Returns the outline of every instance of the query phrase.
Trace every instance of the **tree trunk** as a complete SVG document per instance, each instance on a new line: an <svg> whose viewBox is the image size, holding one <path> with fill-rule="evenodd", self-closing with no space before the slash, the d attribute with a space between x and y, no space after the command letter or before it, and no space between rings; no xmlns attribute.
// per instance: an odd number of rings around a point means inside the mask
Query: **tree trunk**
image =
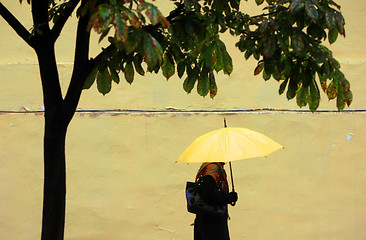
<svg viewBox="0 0 366 240"><path fill-rule="evenodd" d="M42 29L42 33L34 37L34 48L38 57L43 93L43 98L45 109L44 155L44 191L43 208L42 229L41 240L63 240L64 236L66 185L66 173L65 144L67 128L76 110L81 94L83 85L92 68L88 58L89 48L90 31L87 27L89 20L89 15L80 16L78 25L75 52L74 67L68 90L64 99L62 95L57 67L54 45L56 38L47 26ZM45 14L45 5L35 5L36 1L32 1L34 13L39 12ZM34 14L37 18L35 22L42 22L37 14ZM88 0L83 0L81 6L85 5Z"/></svg>
<svg viewBox="0 0 366 240"><path fill-rule="evenodd" d="M67 128L69 121L66 121L62 109L63 102L57 67L53 40L52 42L46 34L37 39L37 45L35 48L38 59L42 84L45 109L44 148L44 191L43 208L42 229L41 240L63 240L64 234L65 208L66 184L65 142Z"/></svg>
<svg viewBox="0 0 366 240"><path fill-rule="evenodd" d="M64 240L65 207L66 187L66 175L65 152L65 142L67 127L61 125L57 123L57 119L46 118L45 123L44 150L44 192L43 209L42 232L42 240Z"/></svg>

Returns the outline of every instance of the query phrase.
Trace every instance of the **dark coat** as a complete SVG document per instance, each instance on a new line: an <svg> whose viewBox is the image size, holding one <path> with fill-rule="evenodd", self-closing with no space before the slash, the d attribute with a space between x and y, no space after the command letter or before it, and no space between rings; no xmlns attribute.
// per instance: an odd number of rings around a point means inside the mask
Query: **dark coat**
<svg viewBox="0 0 366 240"><path fill-rule="evenodd" d="M194 240L229 240L228 219L228 212L222 216L214 216L210 215L198 214L196 216L194 228ZM208 175L203 174L200 179L201 183L201 188L198 193L205 202L216 205L226 205L231 202L228 190L223 191L222 189L218 188L218 184L212 174ZM219 173L226 178L221 180L227 183L225 171L217 166L218 171L223 171L224 174Z"/></svg>

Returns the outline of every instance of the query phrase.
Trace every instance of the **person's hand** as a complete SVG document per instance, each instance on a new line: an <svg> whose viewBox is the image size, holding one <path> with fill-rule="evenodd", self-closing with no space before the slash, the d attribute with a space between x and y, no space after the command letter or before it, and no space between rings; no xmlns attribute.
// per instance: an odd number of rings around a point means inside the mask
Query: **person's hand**
<svg viewBox="0 0 366 240"><path fill-rule="evenodd" d="M235 192L230 192L228 196L229 202L233 207L238 199L238 194Z"/></svg>

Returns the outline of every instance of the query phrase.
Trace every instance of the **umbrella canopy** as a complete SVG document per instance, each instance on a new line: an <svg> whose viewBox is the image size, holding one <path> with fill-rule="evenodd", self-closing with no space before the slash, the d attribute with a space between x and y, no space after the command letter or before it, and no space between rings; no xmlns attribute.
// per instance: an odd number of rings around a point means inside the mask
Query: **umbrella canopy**
<svg viewBox="0 0 366 240"><path fill-rule="evenodd" d="M266 136L260 133L244 128L235 128L225 127L205 134L197 138L182 154L177 161L180 161L188 163L211 162L229 162L237 160L259 157L264 157L273 152L282 148L283 146Z"/></svg>

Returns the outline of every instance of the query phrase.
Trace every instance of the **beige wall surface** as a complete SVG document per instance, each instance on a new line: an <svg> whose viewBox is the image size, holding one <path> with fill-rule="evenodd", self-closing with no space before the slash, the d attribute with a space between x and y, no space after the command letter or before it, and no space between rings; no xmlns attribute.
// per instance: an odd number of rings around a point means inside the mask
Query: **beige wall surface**
<svg viewBox="0 0 366 240"><path fill-rule="evenodd" d="M366 1L338 1L346 20L347 37L330 46L335 56L341 63L343 71L350 82L355 97L349 112L334 113L336 102L327 100L323 93L320 112L312 113L299 111L295 101L287 101L285 96L277 96L278 83L272 79L267 82L253 75L255 61L245 61L234 47L234 43L229 37L225 38L234 61L234 73L229 77L219 74L218 81L219 93L214 99L200 97L194 92L187 96L182 87L182 80L174 78L167 81L160 75L148 75L137 78L131 86L123 81L118 85L114 85L111 93L105 96L98 93L95 86L83 93L79 108L69 128L66 147L67 163L67 200L65 240L122 239L171 239L184 240L193 239L191 224L195 217L186 211L184 191L185 182L193 179L199 166L195 164L188 165L174 162L188 145L198 136L212 130L222 127L224 116L231 127L245 127L266 134L286 147L272 154L267 158L238 161L233 163L235 187L240 196L236 206L229 208L231 219L229 223L232 239L268 240L276 239L283 240L366 240L366 180L365 139L366 105L364 77L366 73L366 34L364 30ZM43 121L43 112L29 112L42 110L42 95L37 63L34 55L1 18L0 89L0 240L24 240L40 238L42 201L43 167L42 151ZM59 70L63 88L65 92L72 69L74 34L74 25L68 24L57 48ZM4 0L3 4L11 9L26 27L30 28L29 6L25 4L19 6L18 1ZM92 57L99 51L100 46L93 42ZM277 111L250 111L274 107ZM248 2L250 10L255 11L253 1ZM166 3L162 11L168 12L170 5ZM170 109L184 110L179 112Z"/></svg>

